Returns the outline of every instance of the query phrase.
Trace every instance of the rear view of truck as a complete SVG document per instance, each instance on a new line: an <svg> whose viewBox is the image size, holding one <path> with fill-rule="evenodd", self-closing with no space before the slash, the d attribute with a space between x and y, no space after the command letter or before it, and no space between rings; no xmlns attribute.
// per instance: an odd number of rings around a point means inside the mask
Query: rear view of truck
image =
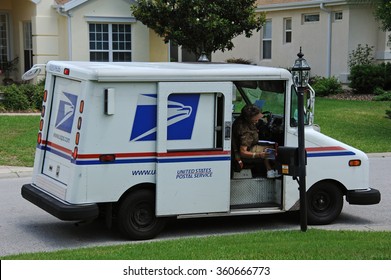
<svg viewBox="0 0 391 280"><path fill-rule="evenodd" d="M80 188L69 188L77 177L75 171L73 162L77 157L84 110L84 102L82 99L82 82L72 79L68 79L51 74L47 74L40 124L37 139L37 145L35 157L33 183L22 186L22 196L51 214L62 220L90 220L98 217L98 208L96 204L86 204L80 201L80 193L85 192L83 188L83 184L79 184ZM57 69L52 65L52 70L62 71L66 74L67 69Z"/></svg>

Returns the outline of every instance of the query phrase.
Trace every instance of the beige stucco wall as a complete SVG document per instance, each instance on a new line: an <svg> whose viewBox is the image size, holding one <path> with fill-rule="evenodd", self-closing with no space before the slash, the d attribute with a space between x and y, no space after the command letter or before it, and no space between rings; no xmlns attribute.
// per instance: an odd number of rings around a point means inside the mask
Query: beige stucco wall
<svg viewBox="0 0 391 280"><path fill-rule="evenodd" d="M70 11L71 17L69 18L71 22L72 45L71 60L89 60L89 33L87 19L93 17L97 17L99 23L99 18L131 18L130 4L126 1L116 1L116 5L113 5L112 1L98 0L94 1L89 1ZM132 24L132 61L149 61L149 37L148 30L145 26L138 22Z"/></svg>
<svg viewBox="0 0 391 280"><path fill-rule="evenodd" d="M169 48L168 50L169 45L164 43L164 39L159 36L152 30L149 31L150 45L150 61L153 62L166 62L168 61L169 53Z"/></svg>
<svg viewBox="0 0 391 280"><path fill-rule="evenodd" d="M310 63L312 75L327 76L330 68L331 75L346 81L347 75L349 71L348 66L348 61L349 53L356 48L358 44L374 46L379 51L378 57L390 54L389 49L385 40L386 34L378 29L378 23L374 20L372 12L366 7L357 7L353 8L347 5L335 5L337 6L325 7L332 12L341 11L344 19L335 21L334 14L331 14L331 34L330 65L328 59L328 54L329 42L328 38L329 26L329 13L322 10L318 7L303 9L275 10L266 12L266 18L272 20L272 59L261 59L262 36L262 32L256 33L250 39L240 36L234 40L235 46L235 50L223 52L217 52L212 55L212 61L224 61L231 57L248 59L259 65L272 66L287 68L291 67L301 46L305 56L303 57ZM283 21L284 18L292 18L292 43L284 44L283 39L284 34ZM302 15L308 13L320 13L320 21L312 23L302 23ZM280 2L292 2L288 0Z"/></svg>

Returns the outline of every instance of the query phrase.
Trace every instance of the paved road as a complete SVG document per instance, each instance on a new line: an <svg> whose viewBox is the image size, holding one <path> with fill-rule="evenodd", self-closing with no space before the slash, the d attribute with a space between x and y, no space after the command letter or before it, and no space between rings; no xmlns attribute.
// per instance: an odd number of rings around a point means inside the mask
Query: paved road
<svg viewBox="0 0 391 280"><path fill-rule="evenodd" d="M29 177L22 178L6 178L0 179L0 233L0 256L15 254L26 252L51 251L62 249L92 246L111 245L131 242L122 239L116 230L108 230L103 223L98 221L87 224L76 225L71 222L64 222L55 218L23 199L20 195L20 186L31 181ZM240 217L181 220L169 224L157 240L175 238L244 232L263 230L274 230L295 229L300 230L298 214L287 213L287 214ZM391 162L391 157L371 157L371 186L378 189L382 192L382 200L380 204L368 206L356 206L345 204L341 215L336 222L330 225L316 227L321 229L362 230L384 230L391 231L391 176L390 172Z"/></svg>

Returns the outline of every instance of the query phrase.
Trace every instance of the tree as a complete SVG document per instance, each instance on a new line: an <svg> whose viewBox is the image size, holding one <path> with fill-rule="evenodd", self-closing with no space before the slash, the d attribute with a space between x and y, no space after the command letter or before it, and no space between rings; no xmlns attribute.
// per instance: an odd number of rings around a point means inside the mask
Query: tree
<svg viewBox="0 0 391 280"><path fill-rule="evenodd" d="M376 6L375 7L375 16L377 20L381 22L383 30L386 31L391 31L391 1L389 0L373 0ZM389 38L391 39L391 34Z"/></svg>
<svg viewBox="0 0 391 280"><path fill-rule="evenodd" d="M227 50L231 50L234 46L232 39L244 33L246 37L251 37L254 30L259 31L266 20L264 13L257 15L255 13L255 0L216 0L212 1L208 0L138 0L135 4L131 5L131 9L136 19L155 31L159 36L163 37L165 43L172 41L192 52L198 57L204 53L211 53L219 50L223 51Z"/></svg>

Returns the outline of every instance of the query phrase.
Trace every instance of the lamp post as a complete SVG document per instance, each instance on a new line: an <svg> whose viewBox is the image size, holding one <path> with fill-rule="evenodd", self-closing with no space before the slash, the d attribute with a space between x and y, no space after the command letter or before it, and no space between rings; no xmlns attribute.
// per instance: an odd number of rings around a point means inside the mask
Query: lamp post
<svg viewBox="0 0 391 280"><path fill-rule="evenodd" d="M299 181L300 209L300 224L301 230L305 232L307 229L307 212L306 189L306 157L305 144L304 115L304 92L308 85L310 74L310 67L307 62L303 57L304 56L300 46L300 52L297 54L298 58L295 62L292 68L292 77L294 85L295 85L298 98L298 149Z"/></svg>

